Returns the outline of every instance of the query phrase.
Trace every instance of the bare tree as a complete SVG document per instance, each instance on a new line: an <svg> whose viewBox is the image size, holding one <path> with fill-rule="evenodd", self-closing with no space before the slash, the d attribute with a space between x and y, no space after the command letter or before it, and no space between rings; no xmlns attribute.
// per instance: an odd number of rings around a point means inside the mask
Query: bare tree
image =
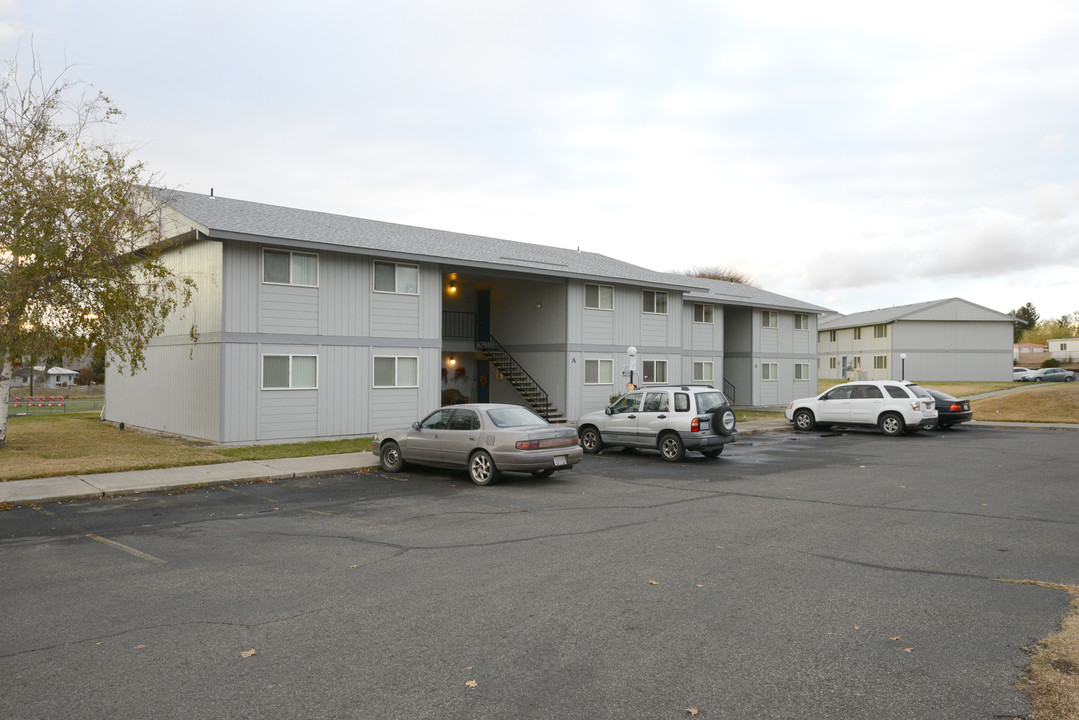
<svg viewBox="0 0 1079 720"><path fill-rule="evenodd" d="M171 270L159 256L164 249L160 215L165 196L150 192L146 168L103 139L99 133L122 116L109 99L83 83L68 79L69 67L54 80L47 79L35 56L28 72L21 71L17 59L9 62L0 83L0 408L0 449L6 444L8 400L14 359L29 355L80 354L93 344L105 347L118 364L135 370L144 366L144 349L149 339L163 331L166 317L191 301L195 283Z"/></svg>
<svg viewBox="0 0 1079 720"><path fill-rule="evenodd" d="M708 266L695 267L679 273L687 276L712 279L746 285L751 287L760 288L759 284L749 273L727 266L712 265Z"/></svg>

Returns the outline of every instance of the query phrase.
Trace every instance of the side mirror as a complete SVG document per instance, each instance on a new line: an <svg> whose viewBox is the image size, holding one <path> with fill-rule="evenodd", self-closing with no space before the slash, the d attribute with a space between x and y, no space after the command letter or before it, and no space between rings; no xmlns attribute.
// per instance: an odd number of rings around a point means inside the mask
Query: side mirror
<svg viewBox="0 0 1079 720"><path fill-rule="evenodd" d="M610 415L613 413L612 408L611 406L607 406L606 408L605 406L605 413L606 415Z"/></svg>
<svg viewBox="0 0 1079 720"><path fill-rule="evenodd" d="M420 422L418 421L414 421L411 426L414 429L419 430L420 428Z"/></svg>

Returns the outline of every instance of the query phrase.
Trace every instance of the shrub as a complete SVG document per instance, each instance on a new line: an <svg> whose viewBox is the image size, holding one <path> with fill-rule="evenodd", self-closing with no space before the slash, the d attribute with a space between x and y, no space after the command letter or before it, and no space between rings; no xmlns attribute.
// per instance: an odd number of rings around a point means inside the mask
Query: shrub
<svg viewBox="0 0 1079 720"><path fill-rule="evenodd" d="M1061 363L1058 359L1050 357L1043 362L1042 365L1043 368L1052 368L1059 367Z"/></svg>

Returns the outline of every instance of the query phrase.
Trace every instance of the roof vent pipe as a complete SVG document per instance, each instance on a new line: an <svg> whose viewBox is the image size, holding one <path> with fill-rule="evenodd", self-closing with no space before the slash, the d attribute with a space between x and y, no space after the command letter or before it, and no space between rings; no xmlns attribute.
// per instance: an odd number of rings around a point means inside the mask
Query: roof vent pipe
<svg viewBox="0 0 1079 720"><path fill-rule="evenodd" d="M210 192L210 198L213 198L214 196L214 189L215 188L211 187Z"/></svg>

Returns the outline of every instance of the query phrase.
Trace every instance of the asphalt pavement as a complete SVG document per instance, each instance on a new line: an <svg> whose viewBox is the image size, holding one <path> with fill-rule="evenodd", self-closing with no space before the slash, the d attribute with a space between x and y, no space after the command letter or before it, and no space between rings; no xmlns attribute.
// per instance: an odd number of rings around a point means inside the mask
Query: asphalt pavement
<svg viewBox="0 0 1079 720"><path fill-rule="evenodd" d="M214 464L105 473L71 475L0 482L0 506L15 506L175 490L185 488L265 480L282 480L361 471L378 465L378 458L370 452L354 453ZM740 422L738 426L740 435L745 435L791 429L791 424L784 419ZM1079 424L970 422L970 426L1079 430Z"/></svg>

